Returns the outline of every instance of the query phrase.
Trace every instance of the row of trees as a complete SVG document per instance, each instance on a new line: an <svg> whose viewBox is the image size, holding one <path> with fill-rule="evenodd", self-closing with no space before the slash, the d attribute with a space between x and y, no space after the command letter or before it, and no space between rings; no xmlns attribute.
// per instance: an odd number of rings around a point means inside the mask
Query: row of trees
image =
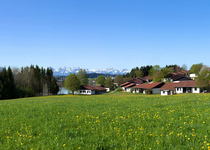
<svg viewBox="0 0 210 150"><path fill-rule="evenodd" d="M157 82L163 80L161 79L166 78L170 76L170 73L177 72L185 70L187 70L187 66L185 65L184 65L181 67L177 65L166 65L166 66L162 68L158 65L152 66L146 65L148 66L137 67L132 69L131 72L124 75L123 76L124 82L126 79L127 78L131 78L142 77L149 76L153 77L153 81Z"/></svg>
<svg viewBox="0 0 210 150"><path fill-rule="evenodd" d="M132 69L131 72L124 75L123 74L123 78L133 78L140 77L144 77L149 75L149 70L153 67L150 65L151 66L148 65L146 66L141 66L140 68L138 67Z"/></svg>
<svg viewBox="0 0 210 150"><path fill-rule="evenodd" d="M53 72L52 69L47 68L46 70L43 68L39 68L39 66L34 67L32 64L30 67L25 67L20 69L15 67L12 71L10 67L9 66L7 70L5 66L2 71L0 73L0 99L6 99L15 98L26 97L44 95L46 92L48 95L52 94L56 94L59 90L59 88L56 82L56 80L53 76Z"/></svg>

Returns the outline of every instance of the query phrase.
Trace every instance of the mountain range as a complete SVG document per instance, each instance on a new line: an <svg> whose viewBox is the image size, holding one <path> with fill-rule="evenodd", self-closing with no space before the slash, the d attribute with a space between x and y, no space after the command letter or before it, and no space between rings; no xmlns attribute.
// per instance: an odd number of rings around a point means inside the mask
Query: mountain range
<svg viewBox="0 0 210 150"><path fill-rule="evenodd" d="M112 68L108 68L106 69L85 69L88 74L91 73L107 74L114 75L121 74L121 75L131 72L126 69L119 70ZM72 73L77 73L80 69L84 69L83 68L77 67L67 67L57 68L57 69L50 67L46 67L52 69L54 77L55 76L67 76Z"/></svg>

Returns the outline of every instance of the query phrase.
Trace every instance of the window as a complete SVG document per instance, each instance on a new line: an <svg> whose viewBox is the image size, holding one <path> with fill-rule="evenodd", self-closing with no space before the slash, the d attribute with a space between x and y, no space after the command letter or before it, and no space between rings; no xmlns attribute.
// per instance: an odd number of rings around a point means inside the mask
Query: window
<svg viewBox="0 0 210 150"><path fill-rule="evenodd" d="M163 94L165 94L165 91L163 91Z"/></svg>
<svg viewBox="0 0 210 150"><path fill-rule="evenodd" d="M196 92L197 90L196 86L195 88L194 88Z"/></svg>

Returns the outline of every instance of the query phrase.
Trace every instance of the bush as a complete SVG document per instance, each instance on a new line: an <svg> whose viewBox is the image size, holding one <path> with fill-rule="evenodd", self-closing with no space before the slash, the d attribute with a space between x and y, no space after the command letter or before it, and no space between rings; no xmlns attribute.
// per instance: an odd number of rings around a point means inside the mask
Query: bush
<svg viewBox="0 0 210 150"><path fill-rule="evenodd" d="M133 93L133 91L136 89L132 88L131 88L130 92Z"/></svg>
<svg viewBox="0 0 210 150"><path fill-rule="evenodd" d="M117 87L117 91L116 89L117 92L122 91L121 87Z"/></svg>
<svg viewBox="0 0 210 150"><path fill-rule="evenodd" d="M149 89L144 92L147 94L152 94L152 90L150 89Z"/></svg>

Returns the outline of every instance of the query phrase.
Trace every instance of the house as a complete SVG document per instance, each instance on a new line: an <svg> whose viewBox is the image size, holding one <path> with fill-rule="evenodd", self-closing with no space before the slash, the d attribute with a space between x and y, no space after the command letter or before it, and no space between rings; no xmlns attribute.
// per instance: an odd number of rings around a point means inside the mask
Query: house
<svg viewBox="0 0 210 150"><path fill-rule="evenodd" d="M201 92L199 87L196 86L196 82L192 80L190 82L190 80L188 81L182 81L170 83L166 83L164 86L159 89L161 91L161 95L170 95L182 93L199 93Z"/></svg>
<svg viewBox="0 0 210 150"><path fill-rule="evenodd" d="M130 89L134 86L139 84L143 84L143 83L147 82L147 80L143 78L139 77L135 77L137 78L133 78L128 82L121 84L120 86L123 91L130 92Z"/></svg>
<svg viewBox="0 0 210 150"><path fill-rule="evenodd" d="M106 89L100 86L93 87L89 85L81 85L81 86L80 90L76 91L75 90L75 94L89 95L93 95L98 94L106 93Z"/></svg>
<svg viewBox="0 0 210 150"><path fill-rule="evenodd" d="M125 86L124 87L124 91L129 92L130 92L132 87L136 85L135 83L131 83Z"/></svg>
<svg viewBox="0 0 210 150"><path fill-rule="evenodd" d="M169 78L171 78L171 82L185 81L188 81L192 80L192 79L184 75L174 75Z"/></svg>
<svg viewBox="0 0 210 150"><path fill-rule="evenodd" d="M146 76L142 78L146 80L146 82L152 82L153 78L152 76Z"/></svg>
<svg viewBox="0 0 210 150"><path fill-rule="evenodd" d="M182 75L186 76L189 72L190 71L179 71L181 72L171 73L171 76L178 75Z"/></svg>
<svg viewBox="0 0 210 150"><path fill-rule="evenodd" d="M130 81L131 83L140 84L147 82L148 81L144 78L138 77L134 78L133 77Z"/></svg>
<svg viewBox="0 0 210 150"><path fill-rule="evenodd" d="M200 93L200 88L196 86L196 82L194 81L181 81L175 86L176 88L176 93Z"/></svg>
<svg viewBox="0 0 210 150"><path fill-rule="evenodd" d="M123 91L125 91L125 85L126 87L129 83L130 85L130 82L126 82L120 85L120 86Z"/></svg>
<svg viewBox="0 0 210 150"><path fill-rule="evenodd" d="M162 86L159 90L161 91L161 95L172 95L176 93L176 91L175 87L178 83L179 82L175 82L171 83L167 83Z"/></svg>
<svg viewBox="0 0 210 150"><path fill-rule="evenodd" d="M153 82L151 83L145 83L137 85L132 88L136 89L134 91L135 93L139 93L139 91L140 91L145 94L146 92L146 90L152 90L152 91L153 94L157 94L161 93L159 89L160 88L166 83L160 82Z"/></svg>

